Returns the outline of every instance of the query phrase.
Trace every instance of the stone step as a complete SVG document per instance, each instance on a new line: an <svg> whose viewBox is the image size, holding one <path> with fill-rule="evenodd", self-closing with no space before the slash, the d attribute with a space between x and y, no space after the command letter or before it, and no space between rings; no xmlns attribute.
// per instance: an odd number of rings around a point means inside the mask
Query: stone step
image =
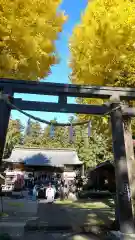
<svg viewBox="0 0 135 240"><path fill-rule="evenodd" d="M43 221L38 222L34 221L28 221L25 226L25 231L35 231L44 230L46 232L72 232L73 230L72 226L68 225L70 226L64 225L54 225L48 226L48 223L46 222L41 222Z"/></svg>
<svg viewBox="0 0 135 240"><path fill-rule="evenodd" d="M119 231L110 231L106 237L105 240L135 240L135 234L124 234Z"/></svg>
<svg viewBox="0 0 135 240"><path fill-rule="evenodd" d="M12 237L14 238L23 236L24 232L24 228L26 224L25 220L24 222L13 222L7 221L9 222L5 221L7 222L1 222L0 225L0 233L2 234L7 233Z"/></svg>
<svg viewBox="0 0 135 240"><path fill-rule="evenodd" d="M6 233L7 233L12 237L17 238L21 238L19 237L23 236L25 229L25 227L27 223L27 221L33 221L33 222L37 220L39 218L35 217L19 217L19 219L15 217L4 217L0 219L0 232L1 234Z"/></svg>
<svg viewBox="0 0 135 240"><path fill-rule="evenodd" d="M4 216L0 218L0 224L4 222L4 223L7 222L24 222L31 221L35 221L39 218L37 217L33 217L21 216L17 217L19 216Z"/></svg>
<svg viewBox="0 0 135 240"><path fill-rule="evenodd" d="M27 221L26 225L25 226L25 231L40 231L44 230L46 232L55 232L53 233L60 232L65 232L69 233L71 232L86 233L92 233L93 231L93 234L101 233L104 229L104 226L97 227L97 225L93 225L87 226L89 225L85 224L82 226L78 226L69 223L68 225L64 224L50 225L48 225L48 223L44 221L40 221L38 220L36 221Z"/></svg>

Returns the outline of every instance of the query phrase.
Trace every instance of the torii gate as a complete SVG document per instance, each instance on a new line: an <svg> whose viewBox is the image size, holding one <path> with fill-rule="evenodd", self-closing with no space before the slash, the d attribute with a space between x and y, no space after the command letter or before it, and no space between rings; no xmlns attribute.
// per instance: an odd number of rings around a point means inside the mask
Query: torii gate
<svg viewBox="0 0 135 240"><path fill-rule="evenodd" d="M135 169L135 163L133 149L132 133L131 132L130 123L131 117L135 116L135 108L130 108L126 105L122 107L120 103L121 100L135 100L135 89L131 88L120 88L97 86L86 86L66 84L60 84L43 82L27 81L8 79L0 79L0 91L4 94L9 95L12 102L16 107L22 110L50 112L75 113L86 114L100 115L109 114L111 119L112 131L112 137L114 157L115 164L116 182L117 210L118 210L120 229L122 233L135 233L134 221L133 212L131 201L130 192L131 190L132 198L134 193L131 188L130 188L134 180L133 176ZM9 121L10 113L12 109L6 102L1 99L0 104L0 160L2 161L3 154L6 136ZM27 101L20 99L14 98L14 93L40 94L41 95L53 95L58 96L58 103L47 102ZM67 103L67 97L95 98L104 99L110 99L109 103L102 105L94 105L72 104Z"/></svg>

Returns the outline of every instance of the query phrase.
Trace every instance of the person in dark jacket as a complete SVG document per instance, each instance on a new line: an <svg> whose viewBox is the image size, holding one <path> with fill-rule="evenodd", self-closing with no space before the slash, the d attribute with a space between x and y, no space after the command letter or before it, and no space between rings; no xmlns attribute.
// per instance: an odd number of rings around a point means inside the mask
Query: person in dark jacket
<svg viewBox="0 0 135 240"><path fill-rule="evenodd" d="M64 200L64 184L61 180L60 189L60 200Z"/></svg>
<svg viewBox="0 0 135 240"><path fill-rule="evenodd" d="M69 191L68 185L66 183L64 186L64 199L68 199Z"/></svg>

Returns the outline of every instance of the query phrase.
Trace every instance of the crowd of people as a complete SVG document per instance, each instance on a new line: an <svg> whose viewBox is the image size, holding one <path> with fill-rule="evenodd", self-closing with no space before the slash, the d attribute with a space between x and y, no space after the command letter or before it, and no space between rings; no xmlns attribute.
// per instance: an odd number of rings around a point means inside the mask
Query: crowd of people
<svg viewBox="0 0 135 240"><path fill-rule="evenodd" d="M82 186L82 180L81 178L77 179L69 180L66 178L65 179L61 176L59 176L59 177L55 175L53 176L47 176L43 175L45 176L39 176L34 178L32 175L28 181L26 181L26 187L28 187L32 192L34 188L34 192L35 191L34 186L43 184L41 185L45 186L46 184L45 197L46 197L48 202L52 201L53 202L55 198L56 193L58 193L59 197L61 200L68 199L70 194L72 194L76 195ZM35 194L37 193L33 193Z"/></svg>
<svg viewBox="0 0 135 240"><path fill-rule="evenodd" d="M60 181L59 179L58 186L60 200L68 199L70 194L75 195L76 195L79 189L78 189L75 179L73 181L69 181L61 179ZM52 200L53 203L55 197L55 193L56 193L52 185L51 184L50 182L49 185L47 189L46 188L46 192L47 202L50 202Z"/></svg>

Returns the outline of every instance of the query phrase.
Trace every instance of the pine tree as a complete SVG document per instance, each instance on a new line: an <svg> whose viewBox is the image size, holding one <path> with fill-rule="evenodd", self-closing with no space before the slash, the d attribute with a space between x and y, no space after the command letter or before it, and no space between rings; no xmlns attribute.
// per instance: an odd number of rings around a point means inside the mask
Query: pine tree
<svg viewBox="0 0 135 240"><path fill-rule="evenodd" d="M41 139L41 135L42 131L41 126L39 122L33 122L29 120L28 119L27 132L28 134L24 136L24 145L30 147L36 147L40 146Z"/></svg>
<svg viewBox="0 0 135 240"><path fill-rule="evenodd" d="M23 130L24 128L21 123L19 119L14 120L11 118L9 122L9 125L7 134L5 147L4 152L4 158L8 158L10 155L13 149L16 145L19 145L23 143Z"/></svg>
<svg viewBox="0 0 135 240"><path fill-rule="evenodd" d="M31 132L31 119L29 118L27 122L25 133L25 136L29 136Z"/></svg>

